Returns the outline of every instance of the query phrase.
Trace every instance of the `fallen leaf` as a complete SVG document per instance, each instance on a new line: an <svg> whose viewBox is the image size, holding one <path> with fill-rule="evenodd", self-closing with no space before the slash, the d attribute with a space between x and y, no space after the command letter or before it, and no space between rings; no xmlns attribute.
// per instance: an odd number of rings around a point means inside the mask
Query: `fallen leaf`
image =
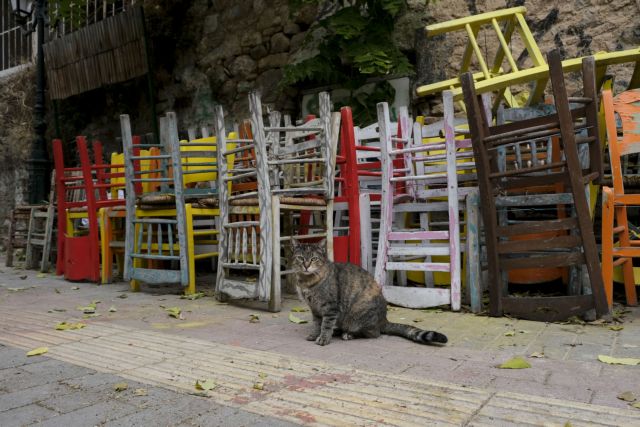
<svg viewBox="0 0 640 427"><path fill-rule="evenodd" d="M515 330L510 331L506 332L505 331L504 336L512 337L510 336L515 336Z"/></svg>
<svg viewBox="0 0 640 427"><path fill-rule="evenodd" d="M99 300L92 300L90 304L88 305L96 307L97 305L98 304L102 302Z"/></svg>
<svg viewBox="0 0 640 427"><path fill-rule="evenodd" d="M609 329L613 331L620 331L624 329L624 327L622 326L617 325L615 326L610 326Z"/></svg>
<svg viewBox="0 0 640 427"><path fill-rule="evenodd" d="M618 395L617 398L624 401L629 402L635 402L637 398L636 397L633 392L629 391L627 391Z"/></svg>
<svg viewBox="0 0 640 427"><path fill-rule="evenodd" d="M518 333L522 334L529 333L529 331L525 330L519 330Z"/></svg>
<svg viewBox="0 0 640 427"><path fill-rule="evenodd" d="M297 313L301 312L305 312L309 311L309 309L305 307L301 307L297 306L292 308L291 307L291 312L297 312Z"/></svg>
<svg viewBox="0 0 640 427"><path fill-rule="evenodd" d="M289 321L297 324L301 324L308 323L308 321L304 319L299 318L292 313L289 313L288 320L289 318Z"/></svg>
<svg viewBox="0 0 640 427"><path fill-rule="evenodd" d="M123 299L129 298L128 297L128 295L126 294L121 294L117 297Z"/></svg>
<svg viewBox="0 0 640 427"><path fill-rule="evenodd" d="M25 287L9 287L8 290L12 292L17 292L22 291L28 289Z"/></svg>
<svg viewBox="0 0 640 427"><path fill-rule="evenodd" d="M77 290L81 289L77 286L73 286L75 287L71 287L71 290Z"/></svg>
<svg viewBox="0 0 640 427"><path fill-rule="evenodd" d="M87 319L85 318L92 318L101 316L101 314L95 313L91 313L87 314L85 314L84 313L83 318Z"/></svg>
<svg viewBox="0 0 640 427"><path fill-rule="evenodd" d="M56 325L55 329L58 330L74 330L81 329L87 326L86 325L86 324L80 322L76 323L61 322Z"/></svg>
<svg viewBox="0 0 640 427"><path fill-rule="evenodd" d="M632 366L640 364L640 359L632 358L620 358L612 357L604 355L598 355L598 360L604 363L611 364L629 365Z"/></svg>
<svg viewBox="0 0 640 427"><path fill-rule="evenodd" d="M165 309L168 313L169 316L172 317L179 319L182 319L181 310L179 307L170 307Z"/></svg>
<svg viewBox="0 0 640 427"><path fill-rule="evenodd" d="M498 366L498 368L503 369L523 369L530 368L531 366L528 362L521 357L517 356L509 360Z"/></svg>
<svg viewBox="0 0 640 427"><path fill-rule="evenodd" d="M249 317L249 322L252 323L259 323L260 320L258 315L256 314L250 314Z"/></svg>
<svg viewBox="0 0 640 427"><path fill-rule="evenodd" d="M588 323L588 324L593 325L601 325L607 323L608 323L608 321L604 319L600 318L602 319L597 319L593 321L589 322Z"/></svg>
<svg viewBox="0 0 640 427"><path fill-rule="evenodd" d="M543 352L533 352L529 357L537 358L541 358L545 357Z"/></svg>
<svg viewBox="0 0 640 427"><path fill-rule="evenodd" d="M27 275L23 275L23 276L18 277L23 280L27 279L28 277Z"/></svg>
<svg viewBox="0 0 640 427"><path fill-rule="evenodd" d="M35 276L38 278L43 278L47 277L47 274L43 273L39 273Z"/></svg>
<svg viewBox="0 0 640 427"><path fill-rule="evenodd" d="M203 297L206 295L202 292L200 292L196 293L187 295L182 295L181 294L180 299L195 300Z"/></svg>
<svg viewBox="0 0 640 427"><path fill-rule="evenodd" d="M68 310L61 308L53 308L52 310L56 312L65 312Z"/></svg>
<svg viewBox="0 0 640 427"><path fill-rule="evenodd" d="M254 383L253 388L257 390L264 390L264 382L259 381Z"/></svg>
<svg viewBox="0 0 640 427"><path fill-rule="evenodd" d="M273 313L272 318L279 318L279 315L278 314L274 314Z"/></svg>
<svg viewBox="0 0 640 427"><path fill-rule="evenodd" d="M48 352L48 347L41 347L34 349L26 353L26 356L30 357L31 356L35 356L44 354Z"/></svg>
<svg viewBox="0 0 640 427"><path fill-rule="evenodd" d="M115 306L111 306L108 311L111 312L117 312L117 310Z"/></svg>
<svg viewBox="0 0 640 427"><path fill-rule="evenodd" d="M564 425L563 427L573 427L571 423L572 422L567 421Z"/></svg>
<svg viewBox="0 0 640 427"><path fill-rule="evenodd" d="M215 381L210 379L205 379L201 380L196 380L195 387L197 390L201 390L206 391L214 389L217 385Z"/></svg>
<svg viewBox="0 0 640 427"><path fill-rule="evenodd" d="M55 288L54 289L55 293L60 294L61 293L59 289Z"/></svg>
<svg viewBox="0 0 640 427"><path fill-rule="evenodd" d="M423 319L415 318L417 319L413 319L414 324L415 323L418 323L424 321L424 319Z"/></svg>
<svg viewBox="0 0 640 427"><path fill-rule="evenodd" d="M258 375L261 378L266 378L268 375L267 374L263 372L259 372Z"/></svg>
<svg viewBox="0 0 640 427"><path fill-rule="evenodd" d="M88 314L95 313L96 307L91 305L87 305L89 306L78 306L77 309L85 314Z"/></svg>
<svg viewBox="0 0 640 427"><path fill-rule="evenodd" d="M148 394L148 393L147 389L143 388L139 388L134 390L134 396L147 396Z"/></svg>
<svg viewBox="0 0 640 427"><path fill-rule="evenodd" d="M640 402L637 402L630 405L630 406L634 407L632 408L640 409Z"/></svg>
<svg viewBox="0 0 640 427"><path fill-rule="evenodd" d="M114 389L116 392L120 392L128 389L128 384L125 382L119 382L121 383L117 383L114 385Z"/></svg>

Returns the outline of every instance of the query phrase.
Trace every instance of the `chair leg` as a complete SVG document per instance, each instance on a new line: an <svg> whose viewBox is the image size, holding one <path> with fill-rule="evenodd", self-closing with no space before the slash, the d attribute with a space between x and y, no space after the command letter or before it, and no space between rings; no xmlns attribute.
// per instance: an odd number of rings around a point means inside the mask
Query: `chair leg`
<svg viewBox="0 0 640 427"><path fill-rule="evenodd" d="M5 265L8 267L12 267L13 263L14 237L16 224L15 211L12 211L11 214L6 246L6 252L7 252Z"/></svg>
<svg viewBox="0 0 640 427"><path fill-rule="evenodd" d="M603 281L607 302L610 309L612 308L613 298L613 242L614 238L613 234L614 220L613 197L613 193L611 189L607 187L603 187L602 216L602 267Z"/></svg>
<svg viewBox="0 0 640 427"><path fill-rule="evenodd" d="M623 265L623 270L625 291L626 301L627 305L633 306L637 305L637 298L636 289L634 281L634 277L632 260L630 257L627 262ZM630 240L626 206L622 206L620 207L614 207L616 218L619 224L624 225L624 229L620 234L620 242L622 247L630 247L631 245Z"/></svg>
<svg viewBox="0 0 640 427"><path fill-rule="evenodd" d="M359 220L360 230L360 237L357 242L353 240L353 244L360 246L361 256L361 267L372 274L374 273L373 266L373 253L372 244L373 240L371 220L370 203L370 195L367 193L362 193L359 198L360 216Z"/></svg>
<svg viewBox="0 0 640 427"><path fill-rule="evenodd" d="M53 230L55 219L55 210L53 206L49 205L47 209L47 216L45 224L43 249L42 250L41 272L48 272L49 270L50 259L52 240Z"/></svg>
<svg viewBox="0 0 640 427"><path fill-rule="evenodd" d="M35 229L37 221L35 217L35 213L37 212L38 208L30 208L30 214L29 221L27 231L27 239L25 251L25 269L33 269L33 253L32 238L32 234Z"/></svg>
<svg viewBox="0 0 640 427"><path fill-rule="evenodd" d="M98 221L100 232L101 260L101 284L111 283L112 269L113 255L110 244L112 239L111 226L109 215L109 209L103 208L98 211Z"/></svg>
<svg viewBox="0 0 640 427"><path fill-rule="evenodd" d="M279 197L275 196L272 199L272 215L271 219L272 231L272 240L271 244L272 248L272 280L270 292L270 296L268 306L269 311L274 312L279 312L281 309L281 280L280 255L281 251L280 244L280 202Z"/></svg>
<svg viewBox="0 0 640 427"><path fill-rule="evenodd" d="M481 278L481 262L479 238L480 223L479 206L479 193L476 191L466 196L466 264L466 285L469 290L470 302L472 312L477 313L482 311L482 292L483 290Z"/></svg>
<svg viewBox="0 0 640 427"><path fill-rule="evenodd" d="M141 243L138 239L139 233L139 229L142 225L137 222L134 226L134 232L133 236L134 244L133 253L137 253L141 244ZM130 272L128 272L129 276L136 268L140 268L142 265L142 260L138 258L134 258L130 261L131 263ZM135 279L130 279L130 285L131 291L136 292L140 292L140 282Z"/></svg>
<svg viewBox="0 0 640 427"><path fill-rule="evenodd" d="M187 231L186 235L187 251L188 275L189 281L184 293L188 295L196 293L195 264L194 225L193 211L191 205L192 204L186 204L186 227Z"/></svg>

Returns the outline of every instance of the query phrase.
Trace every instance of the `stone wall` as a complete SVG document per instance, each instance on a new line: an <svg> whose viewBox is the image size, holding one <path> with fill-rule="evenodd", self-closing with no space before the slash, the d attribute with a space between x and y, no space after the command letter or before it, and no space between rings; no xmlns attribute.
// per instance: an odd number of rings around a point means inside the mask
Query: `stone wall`
<svg viewBox="0 0 640 427"><path fill-rule="evenodd" d="M261 89L265 102L280 110L297 115L300 103L299 90L278 88L283 66L299 56L308 29L326 9L311 5L292 15L288 0L197 0L190 2L175 0L146 0L143 2L153 53L153 74L157 95L157 112L177 111L182 130L194 125L212 125L212 106L221 103L230 117L239 120L248 116L247 93L253 89ZM395 39L416 64L415 85L433 82L453 76L464 50L464 32L437 39L425 39L424 25L507 7L523 5L528 9L527 20L543 53L559 47L567 58L604 50L618 50L636 47L640 44L640 0L412 0L408 0L408 7L399 19ZM152 132L150 106L147 96L147 81L142 78L72 97L59 103L61 133L69 144L78 133L100 138L110 150L119 150L119 113L131 114L135 133ZM0 132L0 160L3 166L0 175L0 220L10 204L24 196L21 181L25 175L25 141L32 141L22 132L30 132L31 127L2 120ZM620 87L630 79L630 68L617 67L616 79ZM416 113L434 114L433 105L415 100ZM48 130L51 140L55 123L50 119ZM481 49L489 51L494 47L485 45L480 37ZM520 56L519 63L526 65L529 58ZM0 92L9 87L2 82ZM27 108L32 102L25 100Z"/></svg>

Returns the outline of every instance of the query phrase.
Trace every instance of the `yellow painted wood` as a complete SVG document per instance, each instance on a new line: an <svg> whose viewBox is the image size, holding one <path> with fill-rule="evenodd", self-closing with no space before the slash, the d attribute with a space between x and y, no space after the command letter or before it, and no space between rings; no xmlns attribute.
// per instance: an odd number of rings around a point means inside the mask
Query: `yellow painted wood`
<svg viewBox="0 0 640 427"><path fill-rule="evenodd" d="M478 44L475 36L479 29L472 29L470 24L466 24L465 29L469 38L469 42L472 47L475 54L478 62L484 75L487 79L491 77L489 72L488 67Z"/></svg>
<svg viewBox="0 0 640 427"><path fill-rule="evenodd" d="M516 28L520 34L528 52L535 66L545 65L546 61L539 48L524 18L524 12L515 13L515 17L519 25L516 26Z"/></svg>
<svg viewBox="0 0 640 427"><path fill-rule="evenodd" d="M512 18L513 15L517 13L526 13L526 8L522 6L519 7L509 8L461 18L448 21L427 26L426 29L427 36L430 37L441 34L458 30L464 29L466 24L481 25L488 23L490 23L492 19L500 20Z"/></svg>
<svg viewBox="0 0 640 427"><path fill-rule="evenodd" d="M505 55L509 64L512 72L518 71L517 65L510 51L507 40L503 34L496 19L494 17L491 21L493 27L499 40L501 47L498 51L495 58L494 64L492 68L492 72L495 73L499 72L501 67L502 61ZM510 25L507 30L507 34L509 39L510 39L514 26Z"/></svg>

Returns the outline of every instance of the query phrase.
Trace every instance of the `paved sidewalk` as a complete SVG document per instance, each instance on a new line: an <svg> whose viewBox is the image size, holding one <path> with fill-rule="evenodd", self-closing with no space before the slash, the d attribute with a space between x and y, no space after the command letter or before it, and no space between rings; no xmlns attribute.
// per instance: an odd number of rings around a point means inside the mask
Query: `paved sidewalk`
<svg viewBox="0 0 640 427"><path fill-rule="evenodd" d="M211 296L191 301L179 298L174 287L143 288L143 292L132 294L124 283L102 286L69 283L53 276L38 277L35 272L7 269L0 274L0 342L25 351L46 344L50 352L35 358L48 362L83 369L115 376L129 383L127 394L138 388L176 393L172 398L197 411L220 413L232 425L257 425L252 416L266 415L265 425L278 425L276 421L315 425L484 425L521 425L525 423L557 425L640 425L640 412L616 397L627 390L640 397L640 366L607 365L596 360L598 355L640 358L640 310L617 313L624 329L616 331L609 328L613 325L549 324L431 310L391 309L390 318L447 333L451 342L445 347L421 346L397 337L385 337L375 340L335 341L323 348L304 340L309 326L288 321L289 309L303 304L293 299L285 301L285 309L277 315L259 310L217 303ZM127 417L149 424L157 411L136 407L136 398L116 393L108 386L103 404L121 406ZM533 368L520 370L500 370L495 366L516 355L525 356ZM13 408L5 407L5 370L0 371L0 416L38 403L25 397L27 404ZM215 380L217 386L204 398L193 396L195 380L206 378ZM59 321L83 321L87 327L74 331L54 331ZM97 300L97 317L85 318L76 308ZM184 320L170 318L165 308L180 306ZM197 418L203 425L217 425L215 415L210 419ZM173 411L187 420L189 409ZM251 313L259 315L259 322L249 322ZM309 313L294 313L298 318L309 319ZM540 352L544 357L529 357ZM57 408L42 406L50 412Z"/></svg>

